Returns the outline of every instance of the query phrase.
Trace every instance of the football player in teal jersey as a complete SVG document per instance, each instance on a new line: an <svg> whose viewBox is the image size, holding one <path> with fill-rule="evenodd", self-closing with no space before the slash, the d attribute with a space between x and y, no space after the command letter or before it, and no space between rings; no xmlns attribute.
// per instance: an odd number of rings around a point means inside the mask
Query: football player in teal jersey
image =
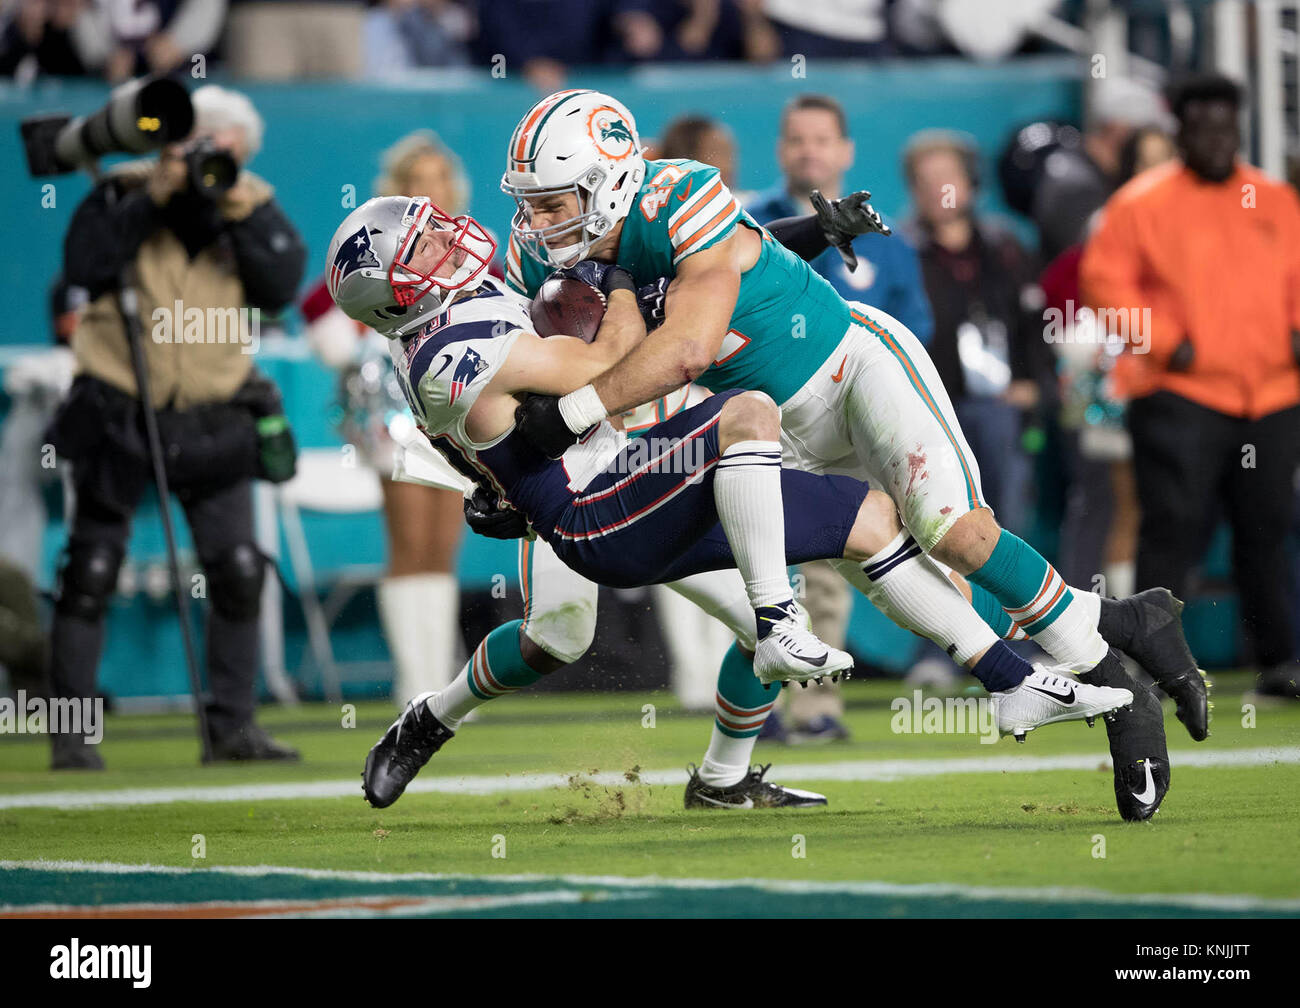
<svg viewBox="0 0 1300 1008"><path fill-rule="evenodd" d="M978 469L933 366L917 339L895 319L864 304L846 302L817 274L745 214L712 167L695 161L645 161L631 112L615 99L593 91L571 90L549 95L528 111L510 138L503 189L517 200L507 264L510 285L530 295L549 271L588 258L622 265L639 286L670 278L664 323L618 363L593 381L561 397L532 397L520 409L521 430L553 458L602 418L650 402L691 381L710 389L746 388L767 392L782 408L782 438L787 464L813 471L849 473L887 491L898 506L905 528L886 550L862 564L838 563L841 573L901 625L923 632L915 617L944 608L948 581L936 560L959 575L981 618L1004 636L1028 635L1084 681L1134 688L1138 703L1108 724L1118 805L1127 819L1147 819L1159 807L1170 778L1161 711L1154 694L1133 683L1109 645L1127 650L1178 702L1179 714L1194 737L1204 738L1209 718L1205 684L1181 633L1181 603L1161 589L1122 601L1070 589L1031 546L1000 528L981 496ZM962 663L994 633L971 627L974 610L932 636Z"/></svg>

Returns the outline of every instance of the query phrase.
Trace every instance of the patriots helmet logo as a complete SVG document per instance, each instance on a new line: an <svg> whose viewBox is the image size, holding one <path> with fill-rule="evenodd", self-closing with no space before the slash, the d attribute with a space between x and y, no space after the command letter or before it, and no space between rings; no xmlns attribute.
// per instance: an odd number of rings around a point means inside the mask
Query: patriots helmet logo
<svg viewBox="0 0 1300 1008"><path fill-rule="evenodd" d="M469 346L456 366L451 377L449 404L453 404L466 388L488 365L473 348Z"/></svg>
<svg viewBox="0 0 1300 1008"><path fill-rule="evenodd" d="M363 224L357 231L342 242L330 267L328 283L331 295L336 295L340 285L351 273L364 268L380 269L381 265L372 245L367 227Z"/></svg>

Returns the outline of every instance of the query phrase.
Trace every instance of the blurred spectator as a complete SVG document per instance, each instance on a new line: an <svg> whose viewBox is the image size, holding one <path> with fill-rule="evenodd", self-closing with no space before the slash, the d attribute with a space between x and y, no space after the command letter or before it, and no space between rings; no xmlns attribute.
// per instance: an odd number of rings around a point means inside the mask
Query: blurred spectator
<svg viewBox="0 0 1300 1008"><path fill-rule="evenodd" d="M1041 383L1051 370L1042 335L1042 320L1027 253L1011 233L992 219L977 217L973 209L978 183L978 150L964 136L942 129L915 134L904 151L903 169L917 217L905 229L916 242L928 300L934 315L934 332L928 349L979 465L984 495L1004 526L1015 532L1026 529L1029 461L1020 444L1025 415L1038 405Z"/></svg>
<svg viewBox="0 0 1300 1008"><path fill-rule="evenodd" d="M1100 80L1094 85L1080 149L1062 147L1047 158L1042 178L1034 195L1033 216L1040 233L1040 254L1044 262L1052 260L1068 247L1082 240L1089 220L1113 192L1120 176L1120 154L1136 127L1163 123L1167 115L1157 93L1136 81L1115 78Z"/></svg>
<svg viewBox="0 0 1300 1008"><path fill-rule="evenodd" d="M815 188L829 199L844 195L844 175L853 167L854 149L843 108L833 98L807 93L789 101L782 112L777 152L783 179L776 187L755 197L745 208L760 223L813 212L809 195ZM850 273L838 251L830 248L810 264L848 300L868 302L899 319L923 341L931 339L932 323L915 252L902 238L871 234L854 239L853 250L858 257L857 268ZM837 686L827 685L787 691L782 712L770 718L763 737L779 737L787 731L792 741L807 740L829 741L848 737L843 722L843 703ZM832 646L843 647L852 600L847 584L827 563L817 562L799 567L805 592L803 602L811 617L814 632Z"/></svg>
<svg viewBox="0 0 1300 1008"><path fill-rule="evenodd" d="M736 191L737 154L734 139L729 129L720 121L701 115L686 115L671 121L664 129L662 137L653 152L654 159L691 159L717 167L724 185L744 202L744 194Z"/></svg>
<svg viewBox="0 0 1300 1008"><path fill-rule="evenodd" d="M216 45L227 11L227 0L90 0L88 17L78 34L84 59L88 66L100 68L109 82L115 83L146 73L166 74L189 62L196 55L209 53Z"/></svg>
<svg viewBox="0 0 1300 1008"><path fill-rule="evenodd" d="M878 58L895 54L895 48L890 38L887 11L889 0L762 0L761 7L779 34L785 56L801 55L807 58L842 59Z"/></svg>
<svg viewBox="0 0 1300 1008"><path fill-rule="evenodd" d="M1059 421L1064 441L1068 488L1061 533L1058 568L1068 583L1090 585L1099 571L1104 577L1104 594L1122 598L1134 592L1139 512L1134 481L1131 443L1124 425L1124 404L1115 397L1109 373L1115 358L1079 292L1079 268L1083 253L1082 242L1068 247L1045 268L1040 278L1046 309L1073 323L1073 338L1051 343L1057 355L1061 406ZM1120 184L1175 157L1172 140L1161 127L1149 126L1136 130L1121 148Z"/></svg>
<svg viewBox="0 0 1300 1008"><path fill-rule="evenodd" d="M617 48L611 29L613 0L480 0L479 17L478 61L495 68L503 56L505 73L512 76L522 73L533 86L543 93L550 93L563 87L568 66L605 62Z"/></svg>
<svg viewBox="0 0 1300 1008"><path fill-rule="evenodd" d="M288 80L302 78L330 78L355 79L361 76L363 61L362 44L365 22L365 4L359 0L231 0L229 21L223 52L232 73L239 77L264 80Z"/></svg>
<svg viewBox="0 0 1300 1008"><path fill-rule="evenodd" d="M303 300L307 340L321 361L340 371L341 433L358 450L364 462L380 475L388 546L388 569L378 588L379 613L396 671L391 698L401 706L418 693L442 689L454 678L460 642L460 602L456 563L464 526L462 494L393 479L395 455L390 425L409 421L409 413L390 360L388 339L348 318L334 303L322 278ZM423 129L400 139L382 154L382 172L373 185L374 195L426 196L453 217L468 211L469 181L460 159L431 132Z"/></svg>
<svg viewBox="0 0 1300 1008"><path fill-rule="evenodd" d="M829 199L844 196L845 178L854 161L854 145L847 132L847 122L842 106L832 98L807 93L790 101L782 112L777 157L784 179L777 186L756 196L746 207L760 224L785 217L812 213L809 193L816 188ZM896 317L924 343L931 339L932 321L915 251L902 237L871 234L854 239L853 248L859 261L851 273L838 252L830 248L811 264L846 300L862 300Z"/></svg>
<svg viewBox="0 0 1300 1008"><path fill-rule="evenodd" d="M781 54L779 37L763 15L760 0L616 0L614 7L614 27L627 58L636 61L713 60L746 60L765 63Z"/></svg>
<svg viewBox="0 0 1300 1008"><path fill-rule="evenodd" d="M465 7L450 0L386 0L367 11L363 44L366 78L384 78L413 68L463 66L469 62L467 43L474 26L472 17Z"/></svg>
<svg viewBox="0 0 1300 1008"><path fill-rule="evenodd" d="M1291 188L1238 159L1241 90L1226 77L1193 77L1171 92L1182 161L1138 176L1109 202L1084 252L1080 280L1086 302L1099 309L1119 309L1110 326L1127 345L1114 370L1118 389L1130 397L1128 415L1141 516L1136 588L1164 585L1185 597L1190 571L1202 558L1221 512L1233 531L1233 571L1264 694L1300 698L1300 673L1287 598L1285 541L1293 509L1295 472L1300 451L1300 199Z"/></svg>
<svg viewBox="0 0 1300 1008"><path fill-rule="evenodd" d="M3 15L3 27L0 31L0 74L14 76L23 81L39 75L77 76L87 73L87 68L82 58L78 27L87 12L87 0L20 0L6 8Z"/></svg>

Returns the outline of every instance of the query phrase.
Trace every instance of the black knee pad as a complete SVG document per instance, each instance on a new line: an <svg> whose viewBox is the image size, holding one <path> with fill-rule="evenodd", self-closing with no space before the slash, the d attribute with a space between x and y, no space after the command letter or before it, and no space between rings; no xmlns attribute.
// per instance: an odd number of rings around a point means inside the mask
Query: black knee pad
<svg viewBox="0 0 1300 1008"><path fill-rule="evenodd" d="M209 596L214 610L224 617L233 621L244 621L257 618L266 559L254 544L240 543L227 549L204 565L209 581Z"/></svg>
<svg viewBox="0 0 1300 1008"><path fill-rule="evenodd" d="M103 616L108 600L115 589L125 549L120 545L97 542L74 541L69 544L64 562L59 572L59 591L56 609L59 613L96 621Z"/></svg>

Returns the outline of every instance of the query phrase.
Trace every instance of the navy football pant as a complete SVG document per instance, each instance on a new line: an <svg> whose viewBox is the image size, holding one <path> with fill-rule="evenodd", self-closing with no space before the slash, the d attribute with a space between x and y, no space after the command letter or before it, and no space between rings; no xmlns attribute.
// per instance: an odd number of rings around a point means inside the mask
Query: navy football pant
<svg viewBox="0 0 1300 1008"><path fill-rule="evenodd" d="M571 499L545 537L565 564L591 580L612 587L631 587L672 581L703 571L735 567L734 557L718 519L712 486L720 453L718 437L719 414L726 401L743 390L722 392L633 438L607 468ZM787 562L793 564L815 559L841 557L849 534L868 489L867 483L850 477L817 475L783 468L782 474Z"/></svg>

